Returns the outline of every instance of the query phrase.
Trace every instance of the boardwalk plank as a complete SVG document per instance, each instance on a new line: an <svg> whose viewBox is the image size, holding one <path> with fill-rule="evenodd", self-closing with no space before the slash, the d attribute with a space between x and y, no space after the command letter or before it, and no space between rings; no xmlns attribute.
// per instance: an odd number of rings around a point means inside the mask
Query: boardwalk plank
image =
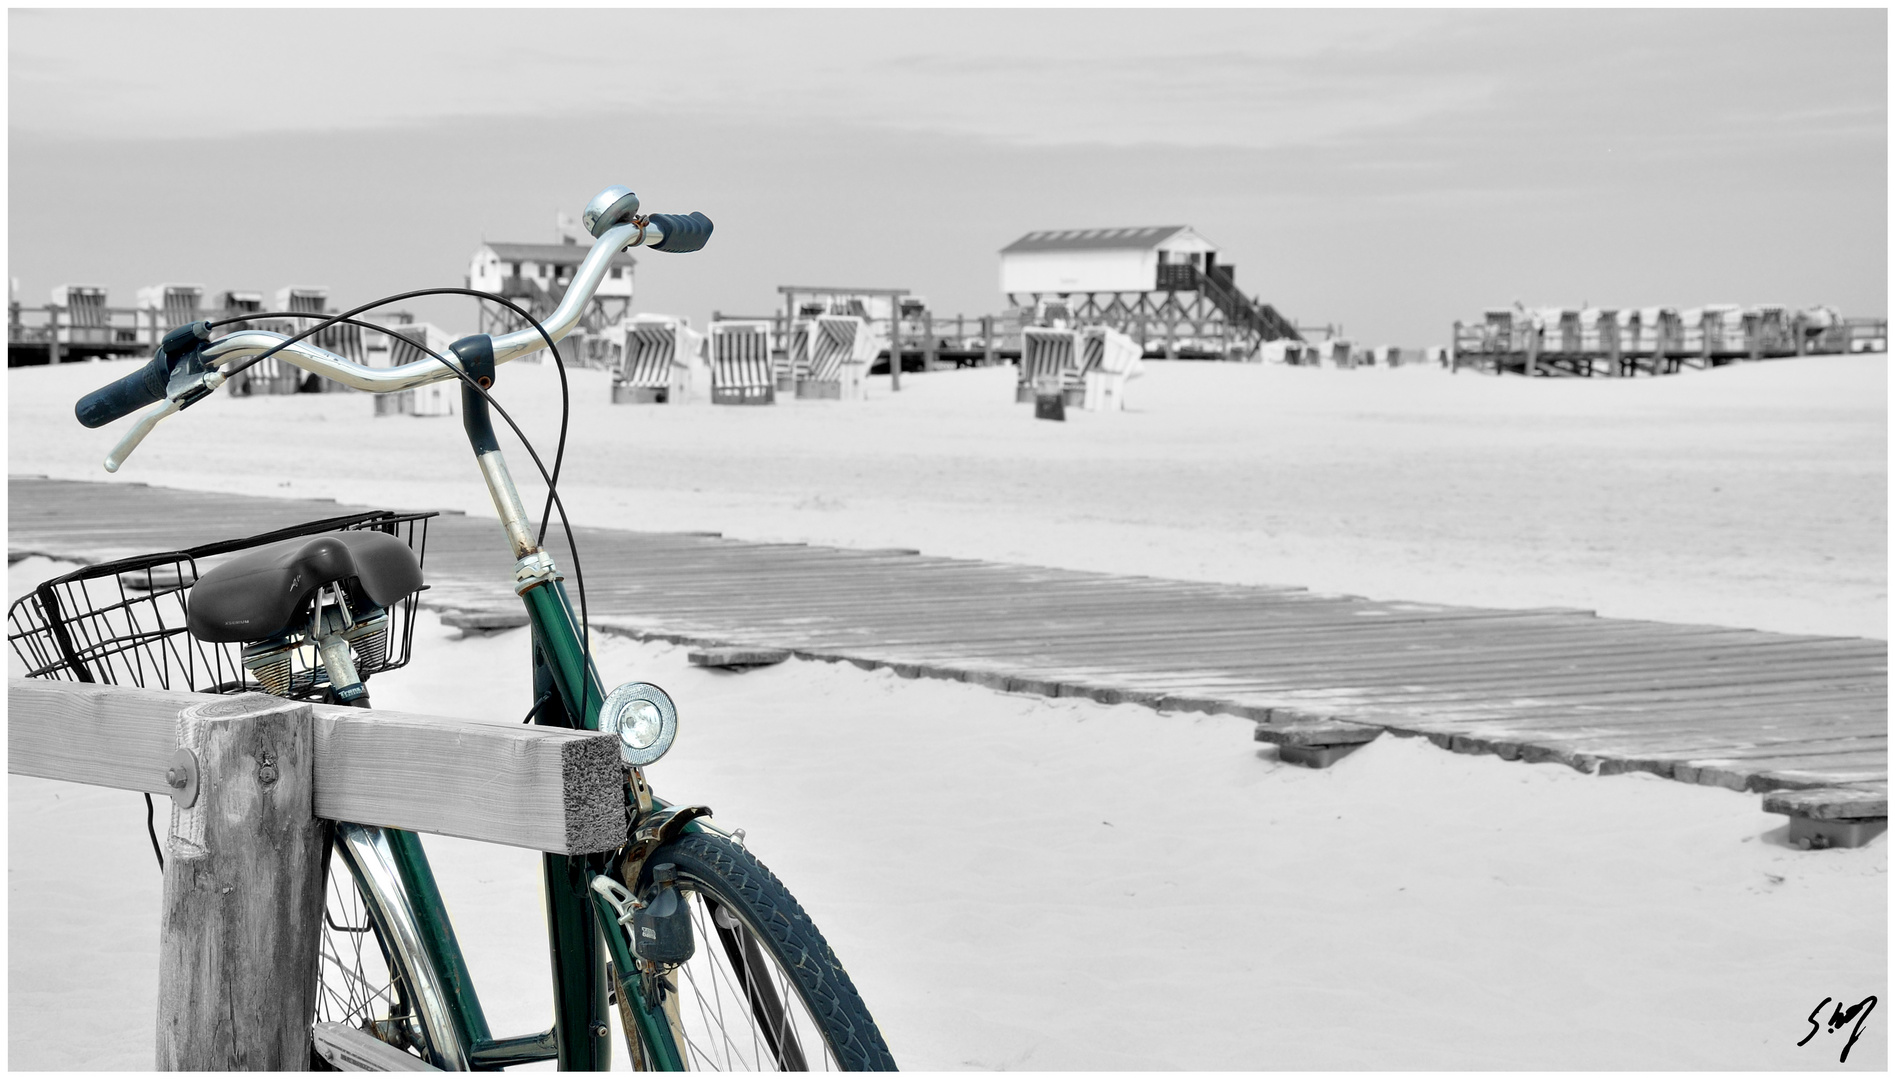
<svg viewBox="0 0 1896 1080"><path fill-rule="evenodd" d="M1250 586L1105 574L793 543L751 543L710 534L629 532L581 526L573 534L585 564L586 606L596 628L708 647L744 645L1023 692L1141 703L1168 710L1228 712L1258 719L1336 718L1421 734L1451 749L1613 770L1645 769L1680 780L1753 790L1887 785L1887 643L1879 641L1601 618L1570 608L1511 610L1380 600L1286 586ZM16 477L9 482L10 550L89 559L181 547L364 509L323 500L279 499ZM430 524L425 606L516 613L505 539L489 516L448 515ZM555 558L568 565L565 537L556 523L547 536ZM568 570L568 591L577 594L580 575Z"/></svg>

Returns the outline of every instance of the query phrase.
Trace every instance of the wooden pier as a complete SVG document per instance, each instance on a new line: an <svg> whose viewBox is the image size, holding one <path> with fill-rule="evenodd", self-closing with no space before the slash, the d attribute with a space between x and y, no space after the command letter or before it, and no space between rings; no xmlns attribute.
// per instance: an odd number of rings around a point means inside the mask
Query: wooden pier
<svg viewBox="0 0 1896 1080"><path fill-rule="evenodd" d="M738 541L717 535L577 528L593 624L602 630L696 645L788 650L799 657L971 682L1001 690L1242 716L1258 722L1260 740L1283 744L1286 756L1355 745L1386 732L1425 737L1448 750L1529 761L1558 761L1591 773L1642 771L1681 781L1755 792L1799 791L1808 816L1863 820L1887 817L1887 642L1606 618L1571 609L1484 609L1314 593L1303 589L1165 580L926 556L907 550L861 550ZM350 510L328 501L266 499L149 487L14 477L9 479L10 558L33 553L86 562L248 534ZM506 547L494 521L449 513L432 521L427 544L428 606L477 612L517 610Z"/></svg>
<svg viewBox="0 0 1896 1080"><path fill-rule="evenodd" d="M1776 308L1740 309L1730 305L1682 312L1667 307L1624 312L1603 309L1526 311L1490 310L1482 323L1453 323L1449 360L1450 370L1531 376L1614 377L1675 374L1687 368L1704 369L1740 362L1814 355L1887 352L1887 318L1827 318L1820 324Z"/></svg>

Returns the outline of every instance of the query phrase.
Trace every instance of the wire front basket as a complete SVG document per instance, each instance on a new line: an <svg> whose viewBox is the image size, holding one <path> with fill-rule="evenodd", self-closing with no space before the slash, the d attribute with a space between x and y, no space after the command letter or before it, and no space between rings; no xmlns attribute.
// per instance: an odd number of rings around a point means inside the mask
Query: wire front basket
<svg viewBox="0 0 1896 1080"><path fill-rule="evenodd" d="M377 530L403 539L425 568L426 521L435 514L373 511L309 522L258 535L93 565L47 581L13 604L9 612L9 643L30 677L215 693L259 691L295 698L319 697L329 689L314 648L289 649L274 659L290 667L262 669L263 681L246 669L241 643L209 643L194 638L185 627L191 590L199 576L198 562L296 537L351 530ZM362 677L403 666L409 660L418 591L388 606L385 631L352 640L358 672Z"/></svg>

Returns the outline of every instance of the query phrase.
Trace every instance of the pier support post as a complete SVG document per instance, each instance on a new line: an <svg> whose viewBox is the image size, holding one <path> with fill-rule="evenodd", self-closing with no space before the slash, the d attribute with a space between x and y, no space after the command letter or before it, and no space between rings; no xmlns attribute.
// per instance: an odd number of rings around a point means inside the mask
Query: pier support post
<svg viewBox="0 0 1896 1080"><path fill-rule="evenodd" d="M900 391L901 358L900 297L892 295L890 299L891 307L890 324L889 367L892 391Z"/></svg>
<svg viewBox="0 0 1896 1080"><path fill-rule="evenodd" d="M251 694L188 707L179 720L181 752L170 778L174 788L195 787L195 799L176 799L164 871L158 995L157 1066L160 1070L307 1070L324 894L326 824L314 816L312 712L309 706Z"/></svg>

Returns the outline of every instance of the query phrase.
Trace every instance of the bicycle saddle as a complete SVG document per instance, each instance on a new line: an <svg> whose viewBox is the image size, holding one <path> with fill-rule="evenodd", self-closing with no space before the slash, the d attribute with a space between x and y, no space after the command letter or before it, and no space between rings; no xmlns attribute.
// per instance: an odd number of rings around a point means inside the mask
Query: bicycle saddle
<svg viewBox="0 0 1896 1080"><path fill-rule="evenodd" d="M278 636L303 616L307 601L319 586L355 578L360 589L351 589L383 608L422 587L423 577L418 562L407 544L393 535L371 531L346 531L315 536L294 538L257 548L205 573L191 589L186 627L195 638L214 643L255 642Z"/></svg>

